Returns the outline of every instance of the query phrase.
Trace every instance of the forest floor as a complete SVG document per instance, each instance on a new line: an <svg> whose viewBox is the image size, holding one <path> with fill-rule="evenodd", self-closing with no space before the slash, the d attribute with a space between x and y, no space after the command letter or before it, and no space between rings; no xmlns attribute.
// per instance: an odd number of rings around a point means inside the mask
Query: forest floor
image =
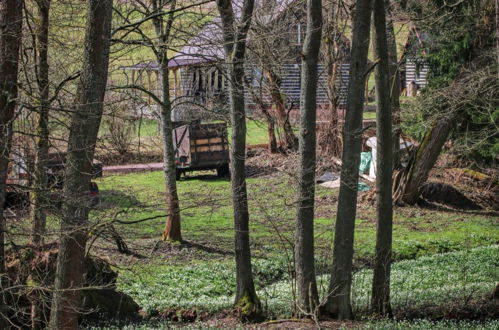
<svg viewBox="0 0 499 330"><path fill-rule="evenodd" d="M165 218L163 172L154 172L107 176L99 180L102 202L92 215L94 221L118 220L125 222L147 219L138 223L116 223L115 227L133 252L130 256L119 254L112 240L101 238L95 241L91 252L106 257L119 269L118 287L133 297L141 307L148 321L131 328L160 328L178 326L197 328L242 327L231 308L234 291L233 232L230 182L210 172L192 172L177 183L181 202L183 243L174 245L159 241ZM368 312L372 261L374 252L376 223L372 192L360 192L355 233L355 270L353 290L354 309L362 321L342 324L326 321L321 327L370 328L478 328L496 328L499 322L489 319L498 317L498 301L490 298L499 277L499 221L494 209L494 200L475 198L496 191L461 175L458 180L444 167L437 167L431 177L433 181L454 183L464 195L489 209L478 211L464 211L434 204L424 207L396 207L394 214L392 291L393 314L403 323L370 321ZM292 321L293 307L292 252L295 209L296 155L273 155L259 151L250 153L247 166L251 239L255 277L258 293L269 319L268 323L243 326L253 328L314 328L316 324ZM317 186L315 228L318 283L323 295L329 278L335 216L338 190ZM113 327L102 323L100 327Z"/></svg>
<svg viewBox="0 0 499 330"><path fill-rule="evenodd" d="M101 203L91 214L92 224L112 223L133 253L120 254L111 237L91 238L90 252L109 261L119 273L118 289L132 296L142 309L145 321L138 324L116 325L114 321L101 321L95 328L159 329L177 327L200 328L315 328L316 324L293 320L293 290L292 257L295 214L296 155L272 155L262 151L251 151L247 164L251 241L256 286L263 307L268 316L267 322L256 324L240 324L232 307L235 284L234 271L232 211L229 180L217 178L213 172L195 172L188 174L177 183L181 204L183 244L171 244L159 241L166 218L163 171L109 175L97 180L100 188ZM370 321L368 312L372 263L374 252L376 223L372 191L360 192L355 233L353 307L360 321L343 323L324 321L321 326L327 328L413 329L432 328L494 329L499 327L498 300L490 298L499 277L499 220L489 199L472 198L496 188L471 181L461 175L457 185L464 194L489 209L477 211L456 210L444 205L428 207L396 207L394 211L393 259L391 291L393 312L398 321ZM338 190L317 186L315 227L316 261L319 288L324 297L329 278ZM457 181L444 167L437 167L430 179L442 182ZM29 229L29 222L15 223L10 232L23 236ZM55 237L59 222L53 216L48 224ZM322 166L320 171L335 169Z"/></svg>

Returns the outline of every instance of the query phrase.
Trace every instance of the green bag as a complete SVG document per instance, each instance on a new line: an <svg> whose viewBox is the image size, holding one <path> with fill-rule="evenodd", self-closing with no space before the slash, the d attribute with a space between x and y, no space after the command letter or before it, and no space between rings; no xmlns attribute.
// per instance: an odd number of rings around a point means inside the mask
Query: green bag
<svg viewBox="0 0 499 330"><path fill-rule="evenodd" d="M360 174L364 174L369 168L372 160L372 156L371 152L361 152L361 159L359 168L359 172Z"/></svg>

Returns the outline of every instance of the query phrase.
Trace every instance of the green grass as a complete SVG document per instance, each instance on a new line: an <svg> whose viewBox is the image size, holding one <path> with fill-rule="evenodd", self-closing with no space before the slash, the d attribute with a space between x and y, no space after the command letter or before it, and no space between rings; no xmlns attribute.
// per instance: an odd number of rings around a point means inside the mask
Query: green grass
<svg viewBox="0 0 499 330"><path fill-rule="evenodd" d="M268 139L267 128L265 123L257 120L247 120L247 133L246 140L247 138L246 144L248 145L261 144L268 143Z"/></svg>
<svg viewBox="0 0 499 330"><path fill-rule="evenodd" d="M491 217L431 211L414 208L396 208L394 218L394 257L399 260L499 243L499 234L497 230L497 220ZM200 173L193 172L185 179L178 182L178 192L180 197L182 212L182 223L184 238L191 241L201 241L230 250L232 246L233 230L230 191L230 181L216 178L212 172ZM267 249L280 254L285 239L293 239L295 209L292 202L295 195L295 183L292 177L281 174L248 180L249 202L251 218L251 238L262 248L256 249L255 253L267 253ZM93 212L94 219L104 219L119 212L118 219L133 220L166 214L164 207L164 180L162 171L146 173L111 176L98 180L103 204L99 212ZM318 187L315 229L319 255L330 252L336 208L337 206L329 200L337 198L337 191ZM375 213L373 207L359 207L355 237L356 259L360 260L373 257L375 234ZM163 230L163 217L135 225L120 226L119 230L146 238L157 238ZM284 239L276 239L277 229Z"/></svg>
<svg viewBox="0 0 499 330"><path fill-rule="evenodd" d="M247 119L247 125L246 144L251 145L268 143L268 138L266 124L262 121ZM135 130L134 134L138 137L139 133L141 137L160 137L161 132L158 128L158 121L151 119L142 119L139 131L139 121L135 121ZM104 135L108 133L108 129L104 121L101 126L100 135ZM228 126L229 142L232 131L230 126Z"/></svg>
<svg viewBox="0 0 499 330"><path fill-rule="evenodd" d="M366 120L372 120L376 119L376 112L364 112L363 115L363 119Z"/></svg>
<svg viewBox="0 0 499 330"><path fill-rule="evenodd" d="M132 122L127 123L127 125L133 126L132 134L137 138L140 136L141 138L146 137L159 137L161 133L158 125L159 125L158 121L153 119L139 119L141 120L136 120ZM99 133L100 138L109 134L109 128L106 121L106 116L100 126Z"/></svg>

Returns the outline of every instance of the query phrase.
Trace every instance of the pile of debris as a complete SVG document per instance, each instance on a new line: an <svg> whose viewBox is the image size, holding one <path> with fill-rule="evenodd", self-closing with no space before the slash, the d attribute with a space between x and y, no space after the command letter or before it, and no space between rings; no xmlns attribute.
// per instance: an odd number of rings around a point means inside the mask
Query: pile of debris
<svg viewBox="0 0 499 330"><path fill-rule="evenodd" d="M8 317L15 326L21 328L36 326L43 328L47 325L50 313L51 296L54 285L58 248L57 244L48 244L36 250L33 246L14 247L8 253L6 263L8 277L4 284L6 296L10 308L7 312ZM138 304L129 296L116 290L116 282L118 275L111 267L109 263L100 258L88 256L85 259L85 268L84 281L81 292L82 298L81 314L82 321L91 321L103 317L111 319L128 320L135 320L140 319ZM34 318L38 321L37 325L32 325Z"/></svg>

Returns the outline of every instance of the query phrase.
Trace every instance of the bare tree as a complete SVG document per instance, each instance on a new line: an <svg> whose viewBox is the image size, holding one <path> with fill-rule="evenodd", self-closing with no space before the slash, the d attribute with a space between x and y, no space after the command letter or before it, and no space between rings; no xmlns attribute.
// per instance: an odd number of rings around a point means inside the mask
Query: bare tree
<svg viewBox="0 0 499 330"><path fill-rule="evenodd" d="M319 304L315 270L314 233L314 208L316 153L316 125L318 66L322 29L322 0L307 0L307 26L305 39L302 52L301 93L300 108L300 141L299 145L300 157L300 166L297 203L295 243L295 265L297 281L298 307L304 313L314 313Z"/></svg>
<svg viewBox="0 0 499 330"><path fill-rule="evenodd" d="M6 309L6 300L4 288L6 284L5 263L5 238L6 222L4 214L4 206L7 176L9 160L10 146L12 135L12 121L16 105L18 88L17 83L19 52L22 29L22 11L23 1L15 0L6 0L0 2L0 289L0 328L7 328Z"/></svg>
<svg viewBox="0 0 499 330"><path fill-rule="evenodd" d="M341 153L341 142L339 122L339 110L342 100L340 99L343 84L341 70L341 62L346 60L346 51L348 48L348 43L344 34L346 34L348 13L342 0L336 1L328 1L324 6L324 20L323 27L324 41L322 49L322 55L327 76L327 94L329 101L329 118L327 127L319 142L322 150L327 154L340 157Z"/></svg>
<svg viewBox="0 0 499 330"><path fill-rule="evenodd" d="M168 211L164 230L161 237L165 241L182 242L180 205L177 188L177 171L175 161L175 148L172 136L173 129L172 114L174 100L170 92L170 74L169 63L172 59L168 55L168 51L177 51L178 43L183 39L191 39L192 33L188 28L197 27L199 23L190 20L186 20L191 27L182 26L181 21L190 14L200 22L202 17L199 13L193 13L186 10L192 7L200 7L209 1L201 1L178 6L178 1L157 0L133 1L121 4L122 10L117 11L124 24L113 31L113 41L120 44L137 46L148 48L153 54L156 61L159 84L159 92L149 90L139 85L130 85L118 87L121 89L125 88L138 90L152 98L157 105L160 111L163 154L164 172L166 191L165 197ZM154 30L154 36L151 36L147 28L147 23L152 23ZM140 17L136 18L138 12ZM118 32L122 32L121 36Z"/></svg>
<svg viewBox="0 0 499 330"><path fill-rule="evenodd" d="M391 74L390 69L391 59L389 55L387 37L387 26L385 16L385 0L374 0L373 21L373 45L375 60L377 64L375 70L375 84L377 104L377 114L376 118L377 126L376 135L378 156L376 162L376 212L377 216L376 247L372 293L372 311L380 315L387 316L391 314L390 299L390 278L393 210L392 205L392 188L393 154L391 108L390 95L392 91L390 87Z"/></svg>
<svg viewBox="0 0 499 330"><path fill-rule="evenodd" d="M174 18L174 12L176 5L176 1L151 0L152 4L153 14L157 13L163 10L165 3L168 3L170 11L166 18L162 15L157 16L152 19L158 43L154 50L159 66L162 99L161 102L161 126L162 128L164 169L166 188L166 197L168 212L165 229L161 238L166 241L182 241L180 208L176 182L176 175L175 154L172 135L173 130L171 117L172 113L172 109L170 99L169 72L168 65L169 61L167 51Z"/></svg>
<svg viewBox="0 0 499 330"><path fill-rule="evenodd" d="M274 125L278 132L279 144L283 153L287 150L295 151L298 147L298 140L293 130L286 107L286 96L283 92L282 83L284 71L282 63L294 63L299 53L295 40L290 40L290 28L294 27L303 15L303 1L296 4L289 4L284 13L279 9L282 4L278 1L270 1L260 4L254 15L251 31L251 39L249 47L251 53L250 62L261 70L262 78L258 87L266 93L270 106L264 102L262 111L267 121L268 126ZM302 38L299 30L300 35L298 39Z"/></svg>
<svg viewBox="0 0 499 330"><path fill-rule="evenodd" d="M103 103L106 87L108 72L110 45L110 38L112 11L112 0L88 0L85 42L85 48L82 72L77 91L74 111L71 118L64 188L63 194L64 198L61 226L61 233L55 278L55 283L51 311L50 328L65 329L72 329L77 328L80 293L84 272L84 260L87 234L86 229L90 203L89 193L92 163L103 109Z"/></svg>
<svg viewBox="0 0 499 330"><path fill-rule="evenodd" d="M245 168L246 146L246 120L244 94L244 67L246 48L246 39L251 22L254 6L254 0L245 0L239 20L236 16L231 0L216 0L221 19L225 53L229 83L230 112L233 129L231 155L231 179L234 216L236 272L236 290L235 305L239 307L243 318L256 316L261 313L261 305L256 293L252 274L251 255L249 240L249 217Z"/></svg>
<svg viewBox="0 0 499 330"><path fill-rule="evenodd" d="M294 133L286 111L285 100L284 96L281 90L281 77L277 73L276 69L269 66L264 69L267 80L269 86L269 90L274 112L276 117L279 128L282 129L282 135L284 135L282 140L281 145L284 149L293 151L297 149L298 140Z"/></svg>
<svg viewBox="0 0 499 330"><path fill-rule="evenodd" d="M351 319L353 316L350 299L352 275L353 244L357 197L358 193L358 170L360 161L364 92L367 69L367 58L370 36L370 24L373 1L369 0L357 0L353 19L352 44L350 60L349 87L345 123L343 135L343 147L341 177L341 181L335 229L335 235L333 251L333 265L331 278L329 286L328 299L324 310L325 314L342 319Z"/></svg>

